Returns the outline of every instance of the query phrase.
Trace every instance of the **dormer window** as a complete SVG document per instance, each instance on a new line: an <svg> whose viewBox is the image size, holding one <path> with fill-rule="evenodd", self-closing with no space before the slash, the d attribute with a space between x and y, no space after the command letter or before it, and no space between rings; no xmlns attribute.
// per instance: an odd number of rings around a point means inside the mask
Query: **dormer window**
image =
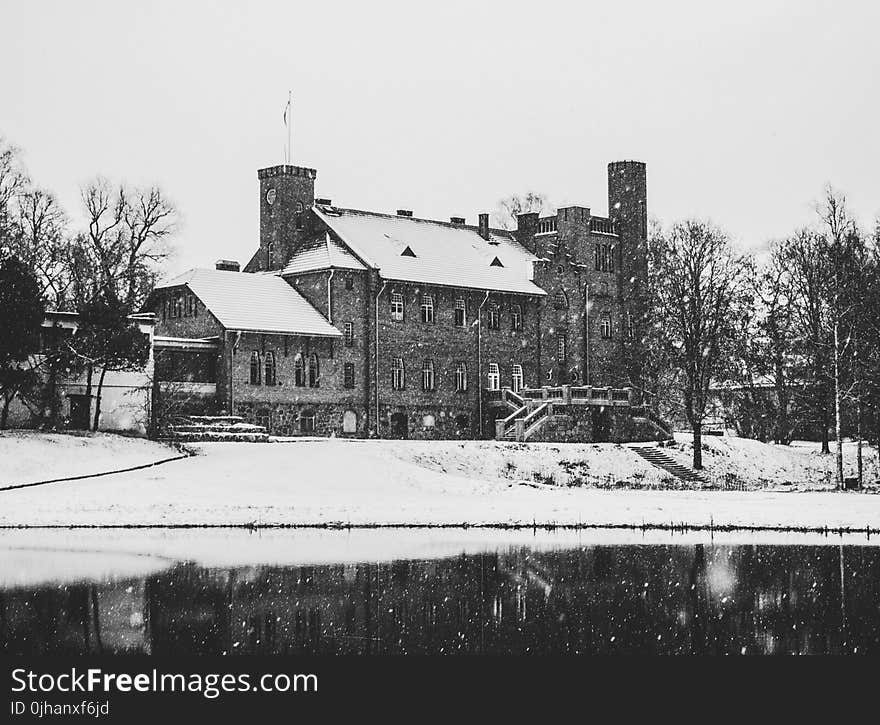
<svg viewBox="0 0 880 725"><path fill-rule="evenodd" d="M413 257L414 258L417 256L413 251L410 246L408 246L401 252L401 256Z"/></svg>
<svg viewBox="0 0 880 725"><path fill-rule="evenodd" d="M498 257L495 257L490 264L490 266L499 267L504 267L503 263L502 263Z"/></svg>

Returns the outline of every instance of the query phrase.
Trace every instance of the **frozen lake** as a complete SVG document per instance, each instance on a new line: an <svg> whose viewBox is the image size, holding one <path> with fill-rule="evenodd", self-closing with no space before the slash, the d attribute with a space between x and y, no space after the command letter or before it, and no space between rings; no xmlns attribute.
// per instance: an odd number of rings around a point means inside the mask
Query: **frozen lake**
<svg viewBox="0 0 880 725"><path fill-rule="evenodd" d="M143 653L168 654L231 653L271 654L436 653L880 653L880 548L863 536L825 537L790 534L722 535L616 531L378 530L207 530L7 530L0 532L0 646L6 654Z"/></svg>

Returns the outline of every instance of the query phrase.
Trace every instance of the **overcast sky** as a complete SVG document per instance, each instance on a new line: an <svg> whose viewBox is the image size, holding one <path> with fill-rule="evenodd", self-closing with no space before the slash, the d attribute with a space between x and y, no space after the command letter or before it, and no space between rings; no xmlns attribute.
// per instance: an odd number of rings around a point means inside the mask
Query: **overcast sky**
<svg viewBox="0 0 880 725"><path fill-rule="evenodd" d="M4 0L2 9L0 133L22 149L34 180L57 193L72 217L77 213L79 185L97 173L135 183L158 182L176 202L185 218L172 271L211 264L220 257L248 260L258 242L257 168L283 162L282 112L290 88L294 96L294 163L318 168L316 193L340 205L382 211L407 208L424 217L466 216L470 222L504 196L531 190L546 193L554 204L583 204L602 216L607 212L606 167L609 160L638 159L648 163L649 213L665 222L695 214L716 221L746 248L756 248L813 219L813 206L828 181L843 190L865 225L880 213L880 52L877 47L880 4L874 1L602 2L459 3L309 2L32 2Z"/></svg>

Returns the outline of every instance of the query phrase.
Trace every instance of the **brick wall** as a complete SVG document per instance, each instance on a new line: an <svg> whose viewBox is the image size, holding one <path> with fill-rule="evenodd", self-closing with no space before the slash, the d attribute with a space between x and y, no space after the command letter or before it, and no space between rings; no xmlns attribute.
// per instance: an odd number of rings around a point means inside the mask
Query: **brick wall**
<svg viewBox="0 0 880 725"><path fill-rule="evenodd" d="M270 432L277 435L295 435L301 433L300 418L304 412L313 411L315 415L315 433L319 435L342 434L342 419L346 410L352 410L357 417L357 433L364 434L364 409L362 392L357 389L346 389L343 384L343 363L345 359L340 357L341 341L324 338L244 333L241 337L232 358L232 378L234 385L234 412L252 422L263 416L268 416ZM318 357L320 376L318 387L295 386L295 363L298 353L306 363L313 352ZM276 364L276 385L265 385L265 361L267 352L274 352ZM254 352L258 354L261 365L260 384L252 384L250 376L251 357Z"/></svg>
<svg viewBox="0 0 880 725"><path fill-rule="evenodd" d="M509 386L513 363L522 365L526 384L535 384L537 377L538 314L535 297L492 293L482 311L482 330L476 324L478 311L485 298L485 291L464 290L389 281L379 299L379 424L382 437L402 434L393 423L392 416L404 416L409 423L409 436L424 438L465 438L478 436L480 427L481 389L485 387L490 363L496 363L500 369L502 385ZM392 386L392 360L404 359L406 388L396 391ZM391 319L391 298L394 293L403 294L405 310L403 322ZM421 316L422 295L432 295L434 302L434 323L423 322ZM423 366L426 359L434 362L434 390L423 390ZM489 304L498 304L500 312L500 330L489 330L487 320ZM455 301L460 298L465 300L467 314L465 327L455 326ZM456 368L461 361L467 366L467 391L456 391ZM521 330L511 330L511 307L514 303L522 307L523 325ZM425 426L425 416L433 416L433 427ZM481 352L478 353L478 337L481 337ZM491 438L493 431L488 429L485 434Z"/></svg>

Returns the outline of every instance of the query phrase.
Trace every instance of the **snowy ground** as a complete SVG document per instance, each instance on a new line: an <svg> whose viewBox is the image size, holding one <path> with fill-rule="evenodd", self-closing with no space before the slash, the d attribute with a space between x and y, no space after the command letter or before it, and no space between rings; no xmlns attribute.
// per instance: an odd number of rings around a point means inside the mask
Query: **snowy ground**
<svg viewBox="0 0 880 725"><path fill-rule="evenodd" d="M178 451L168 446L141 438L134 438L102 433L76 435L47 433L25 430L0 431L0 487L117 470L150 463L179 455Z"/></svg>
<svg viewBox="0 0 880 725"><path fill-rule="evenodd" d="M0 526L133 525L435 525L493 524L542 525L668 525L880 528L880 496L856 493L761 491L743 492L605 489L565 485L562 475L574 459L599 472L619 465L616 476L630 470L648 476L659 475L627 448L611 446L528 446L486 442L448 443L377 441L315 440L277 444L211 443L196 445L198 456L130 473L0 493ZM539 483L528 472L537 470ZM506 470L513 459L515 470Z"/></svg>
<svg viewBox="0 0 880 725"><path fill-rule="evenodd" d="M710 479L730 472L753 488L791 486L801 490L831 490L835 488L835 460L833 440L831 455L821 455L819 442L795 441L789 446L768 444L751 439L722 436L703 436L703 465ZM877 447L863 446L863 471L866 484L873 487L880 480ZM675 433L676 445L663 450L685 465L691 465L693 453L692 435ZM847 440L844 445L844 476L855 476L857 463L856 444Z"/></svg>

